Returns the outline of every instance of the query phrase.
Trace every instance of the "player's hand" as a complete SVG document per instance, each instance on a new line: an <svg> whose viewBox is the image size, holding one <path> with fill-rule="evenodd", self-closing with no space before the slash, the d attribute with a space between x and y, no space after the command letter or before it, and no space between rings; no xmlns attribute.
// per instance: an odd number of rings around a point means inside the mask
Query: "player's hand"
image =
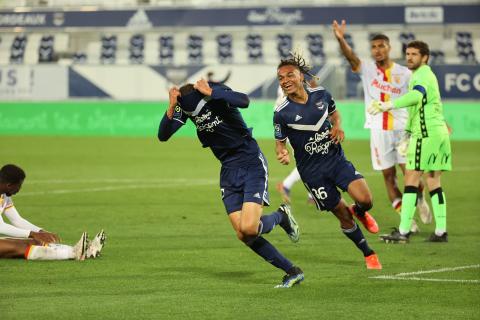
<svg viewBox="0 0 480 320"><path fill-rule="evenodd" d="M289 153L288 149L285 148L278 152L277 153L277 159L280 163L284 165L288 165L290 162Z"/></svg>
<svg viewBox="0 0 480 320"><path fill-rule="evenodd" d="M212 88L209 85L207 80L203 78L199 79L194 85L194 88L206 96L211 96L212 92Z"/></svg>
<svg viewBox="0 0 480 320"><path fill-rule="evenodd" d="M396 146L397 150L399 155L404 157L406 156L410 140L411 135L407 132L405 132L405 133L401 139Z"/></svg>
<svg viewBox="0 0 480 320"><path fill-rule="evenodd" d="M345 135L345 134L342 128L338 126L333 126L330 131L330 135L333 142L334 140L335 144L338 144L344 141Z"/></svg>
<svg viewBox="0 0 480 320"><path fill-rule="evenodd" d="M336 20L334 20L332 24L333 31L336 38L339 39L343 39L345 34L346 28L346 21L344 20L342 20L340 26Z"/></svg>
<svg viewBox="0 0 480 320"><path fill-rule="evenodd" d="M170 119L174 118L173 117L175 107L178 105L178 97L180 96L180 92L178 87L175 86L169 89L169 106L167 110L167 117Z"/></svg>
<svg viewBox="0 0 480 320"><path fill-rule="evenodd" d="M52 243L58 243L60 239L56 234L45 231L41 231L37 232L31 231L29 237L35 240L45 244Z"/></svg>
<svg viewBox="0 0 480 320"><path fill-rule="evenodd" d="M373 115L375 115L393 109L393 106L391 102L390 101L384 102L373 100L370 104L367 109L367 112Z"/></svg>

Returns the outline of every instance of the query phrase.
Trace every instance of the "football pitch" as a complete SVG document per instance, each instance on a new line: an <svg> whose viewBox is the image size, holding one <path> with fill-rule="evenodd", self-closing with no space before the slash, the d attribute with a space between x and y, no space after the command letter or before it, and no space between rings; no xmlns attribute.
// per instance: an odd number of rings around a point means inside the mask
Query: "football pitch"
<svg viewBox="0 0 480 320"><path fill-rule="evenodd" d="M480 142L452 142L454 171L443 176L442 182L447 198L449 243L425 243L424 239L434 230L434 225L424 225L418 220L421 231L408 245L381 244L376 235L367 234L368 240L383 264L383 270L366 270L361 252L340 232L337 220L328 213L320 213L306 202L306 192L300 183L293 188L293 210L301 229L300 243L292 244L280 227L265 237L305 272L305 282L291 289L274 289L284 274L265 262L237 240L224 211L218 185L219 165L209 150L202 149L196 139L175 137L167 143L160 143L154 138L40 137L0 136L2 150L0 154L1 163L15 163L24 168L27 174L23 189L14 199L17 208L24 217L47 230L59 233L65 243L74 244L85 229L92 237L103 227L109 238L100 258L83 261L46 261L0 260L0 319L187 319L479 319L480 311L480 220L478 211L480 171L479 156ZM344 146L347 156L366 177L374 196L374 214L383 234L398 224L399 218L388 202L382 177L371 170L368 141L347 141ZM274 187L293 167L283 167L275 161L273 140L261 140L260 144L269 161L271 207L264 212L274 210L281 201Z"/></svg>

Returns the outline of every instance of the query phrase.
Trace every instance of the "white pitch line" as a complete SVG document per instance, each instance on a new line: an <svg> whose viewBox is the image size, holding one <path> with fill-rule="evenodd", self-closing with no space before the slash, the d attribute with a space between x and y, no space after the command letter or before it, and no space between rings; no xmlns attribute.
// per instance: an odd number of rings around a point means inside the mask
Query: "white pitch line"
<svg viewBox="0 0 480 320"><path fill-rule="evenodd" d="M377 277L371 277L371 278L387 280L406 280L419 281L440 282L446 282L465 283L480 283L480 280L470 280L450 279L444 279L430 278L410 277L405 277L385 276L381 276Z"/></svg>
<svg viewBox="0 0 480 320"><path fill-rule="evenodd" d="M463 266L437 269L429 270L424 270L413 272L394 274L396 275L384 275L380 276L368 277L372 279L391 280L406 280L419 281L442 282L446 282L469 283L480 283L480 280L471 280L449 279L423 278L417 277L409 277L415 275L436 273L456 271L460 270L480 268L479 264L475 265Z"/></svg>
<svg viewBox="0 0 480 320"><path fill-rule="evenodd" d="M456 271L460 270L469 269L480 268L480 264L476 264L478 265L461 266L457 267L453 267L437 269L413 272L405 273L400 273L393 276L400 277L414 275L424 274L433 273L443 272Z"/></svg>
<svg viewBox="0 0 480 320"><path fill-rule="evenodd" d="M90 179L39 179L27 180L25 184L53 184L76 183L130 183L134 182L155 183L188 183L192 181L192 180L185 178L159 179L149 179L127 178L94 178ZM470 167L456 167L451 173L460 172L470 172L480 170L480 166L472 166ZM359 172L364 176L376 176L381 174L373 171L366 171L364 172ZM280 180L284 177L277 177L269 176L273 180Z"/></svg>
<svg viewBox="0 0 480 320"><path fill-rule="evenodd" d="M69 194L74 193L97 192L105 192L118 190L139 189L160 189L174 187L182 186L186 187L191 186L204 186L217 184L219 180L198 180L188 182L173 184L164 184L166 183L158 184L144 184L132 185L116 186L96 187L80 189L66 189L52 190L42 191L22 192L20 196L32 196L54 194Z"/></svg>

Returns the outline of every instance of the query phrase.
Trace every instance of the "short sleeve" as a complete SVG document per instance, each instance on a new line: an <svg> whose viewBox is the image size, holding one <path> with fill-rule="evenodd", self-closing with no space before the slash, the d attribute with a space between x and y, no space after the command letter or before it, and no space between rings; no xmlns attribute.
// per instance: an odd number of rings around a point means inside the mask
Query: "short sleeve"
<svg viewBox="0 0 480 320"><path fill-rule="evenodd" d="M326 98L328 105L328 113L330 114L336 111L336 105L335 101L332 96L329 92L326 92Z"/></svg>
<svg viewBox="0 0 480 320"><path fill-rule="evenodd" d="M187 114L184 113L180 107L181 106L177 106L179 105L175 106L175 107L172 119L173 120L177 121L183 124L185 124L188 117Z"/></svg>
<svg viewBox="0 0 480 320"><path fill-rule="evenodd" d="M286 124L279 112L274 112L273 123L274 121L274 135L276 140L283 140L287 139L286 130L287 129Z"/></svg>

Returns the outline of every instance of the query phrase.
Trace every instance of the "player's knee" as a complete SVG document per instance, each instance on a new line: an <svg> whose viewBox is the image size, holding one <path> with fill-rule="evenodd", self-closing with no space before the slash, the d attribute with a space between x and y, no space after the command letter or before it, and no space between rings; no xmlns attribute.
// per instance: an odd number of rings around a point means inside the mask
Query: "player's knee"
<svg viewBox="0 0 480 320"><path fill-rule="evenodd" d="M373 206L373 201L372 196L369 192L368 194L364 194L355 201L356 205L360 207L363 211L367 211L371 209Z"/></svg>
<svg viewBox="0 0 480 320"><path fill-rule="evenodd" d="M240 231L243 235L243 237L247 238L256 237L258 234L258 226L253 224L249 224L251 225L243 225L240 227Z"/></svg>

